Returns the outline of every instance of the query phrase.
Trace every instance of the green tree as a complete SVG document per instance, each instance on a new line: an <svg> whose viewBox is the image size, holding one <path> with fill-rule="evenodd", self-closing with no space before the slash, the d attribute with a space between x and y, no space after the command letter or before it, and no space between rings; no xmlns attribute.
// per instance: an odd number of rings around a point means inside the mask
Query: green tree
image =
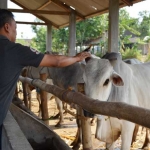
<svg viewBox="0 0 150 150"><path fill-rule="evenodd" d="M53 51L65 53L64 54L67 52L68 48L69 34L68 27L65 28L57 29L55 29L53 30L52 35L53 35L52 42L53 43L52 46Z"/></svg>
<svg viewBox="0 0 150 150"><path fill-rule="evenodd" d="M44 53L46 49L46 27L44 26L38 26L32 25L32 28L35 33L36 33L36 37L33 38L31 44L32 47L35 48L41 52Z"/></svg>
<svg viewBox="0 0 150 150"><path fill-rule="evenodd" d="M61 29L52 29L52 51L58 52L62 52L66 53L66 52L68 48L68 28L63 28ZM46 33L47 35L46 30L47 30L45 26L38 26L32 25L32 30L36 33L36 37L33 38L31 44L32 47L35 48L40 51L44 53L46 49Z"/></svg>
<svg viewBox="0 0 150 150"><path fill-rule="evenodd" d="M143 12L139 12L139 17L140 15L139 20L139 29L138 29L141 34L141 38L144 38L146 36L150 36L150 12L146 11L141 11Z"/></svg>
<svg viewBox="0 0 150 150"><path fill-rule="evenodd" d="M120 9L119 14L119 32L120 44L121 48L124 47L124 44L130 43L129 39L133 36L131 35L127 35L125 34L128 30L131 34L137 35L135 36L139 36L140 34L140 32L138 32L138 19L130 17L128 12L124 9Z"/></svg>
<svg viewBox="0 0 150 150"><path fill-rule="evenodd" d="M103 33L107 30L108 30L108 14L103 14L103 15L87 19L77 23L76 26L76 32L77 42L80 47L81 49L82 47L84 42L88 40L96 38L102 36Z"/></svg>

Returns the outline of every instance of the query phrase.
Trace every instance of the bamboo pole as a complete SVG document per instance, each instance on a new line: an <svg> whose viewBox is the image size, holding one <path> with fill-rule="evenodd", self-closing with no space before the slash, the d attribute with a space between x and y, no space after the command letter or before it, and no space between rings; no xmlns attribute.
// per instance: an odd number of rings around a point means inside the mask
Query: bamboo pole
<svg viewBox="0 0 150 150"><path fill-rule="evenodd" d="M93 99L86 96L80 93L66 90L62 90L62 89L54 85L49 85L37 79L31 80L33 79L28 78L24 78L20 76L19 78L22 82L26 82L35 86L39 87L43 90L44 90L53 94L62 100L68 103L73 103L77 104L86 110L90 112L95 114L99 114L114 117L130 121L146 127L150 128L150 110L136 106L134 106L127 104L123 102L106 102L98 100Z"/></svg>

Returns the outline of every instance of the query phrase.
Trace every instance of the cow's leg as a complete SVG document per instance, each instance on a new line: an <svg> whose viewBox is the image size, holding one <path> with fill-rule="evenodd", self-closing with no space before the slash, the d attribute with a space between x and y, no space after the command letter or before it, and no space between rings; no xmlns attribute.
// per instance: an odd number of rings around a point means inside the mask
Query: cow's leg
<svg viewBox="0 0 150 150"><path fill-rule="evenodd" d="M77 118L76 120L77 126L77 128L78 126L77 131L75 139L71 144L73 146L72 149L74 150L78 150L80 147L82 143L82 131L81 120ZM76 107L77 113L77 115L81 116L82 113L80 108L78 107Z"/></svg>
<svg viewBox="0 0 150 150"><path fill-rule="evenodd" d="M64 122L63 113L63 104L61 100L59 98L55 97L56 105L57 103L57 108L59 111L60 116L59 121L55 126L58 127L60 127L63 122Z"/></svg>
<svg viewBox="0 0 150 150"><path fill-rule="evenodd" d="M40 117L42 117L41 104L41 98L39 93L37 92L36 91L36 96L39 104L38 117L42 118Z"/></svg>
<svg viewBox="0 0 150 150"><path fill-rule="evenodd" d="M76 122L77 120L77 125L78 127L75 139L71 144L72 147L73 145L72 149L75 150L79 150L80 147L82 143L82 131L81 124L81 120L77 119Z"/></svg>
<svg viewBox="0 0 150 150"><path fill-rule="evenodd" d="M31 99L32 99L31 95L31 91L28 85L27 88L28 93L27 91L28 97L29 109L31 110L32 105L31 104Z"/></svg>
<svg viewBox="0 0 150 150"><path fill-rule="evenodd" d="M122 124L121 137L122 142L121 146L121 150L130 150L132 140L133 134L135 128L135 124L124 120L122 120Z"/></svg>

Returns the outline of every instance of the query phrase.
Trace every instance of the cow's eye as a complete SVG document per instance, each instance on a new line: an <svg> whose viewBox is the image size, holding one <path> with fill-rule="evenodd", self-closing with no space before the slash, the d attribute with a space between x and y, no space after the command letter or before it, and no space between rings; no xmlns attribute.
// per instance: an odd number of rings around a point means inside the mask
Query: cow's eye
<svg viewBox="0 0 150 150"><path fill-rule="evenodd" d="M106 79L106 80L103 85L104 86L108 85L109 81L109 79Z"/></svg>

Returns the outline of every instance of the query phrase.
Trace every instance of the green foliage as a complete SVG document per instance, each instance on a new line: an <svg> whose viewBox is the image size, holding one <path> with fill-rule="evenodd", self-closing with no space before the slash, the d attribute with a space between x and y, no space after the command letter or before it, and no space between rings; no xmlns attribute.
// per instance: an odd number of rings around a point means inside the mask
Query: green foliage
<svg viewBox="0 0 150 150"><path fill-rule="evenodd" d="M26 41L23 39L16 39L16 43L19 43L23 45L27 45Z"/></svg>
<svg viewBox="0 0 150 150"><path fill-rule="evenodd" d="M36 37L32 39L31 46L32 47L38 50L43 53L46 51L46 27L44 26L37 26L33 25L32 28L35 33L36 33Z"/></svg>
<svg viewBox="0 0 150 150"><path fill-rule="evenodd" d="M141 60L142 58L141 50L139 50L135 47L131 48L132 49L128 48L124 51L122 50L120 50L122 57L123 61L124 59L135 58Z"/></svg>
<svg viewBox="0 0 150 150"><path fill-rule="evenodd" d="M130 43L130 39L133 35L125 35L126 31L130 31L132 33L137 36L144 37L149 36L150 38L150 13L144 11L140 13L140 18L134 18L130 17L128 12L124 9L120 9L119 14L119 36L120 40L119 43L123 48L124 44L128 44ZM87 19L84 20L76 23L76 40L77 46L80 46L80 50L81 49L84 43L91 40L101 37L103 37L104 33L108 30L108 14L104 14L99 16ZM67 53L69 40L69 30L67 26L66 28L58 29L53 29L52 34L52 50L56 52L63 52L63 54ZM46 27L44 26L37 26L33 25L32 28L35 33L36 33L36 37L32 39L31 45L32 47L37 49L42 52L45 52L46 48ZM103 55L107 50L107 43L108 45L107 37L101 39L99 45L100 45L101 53L96 54L100 56ZM131 50L127 49L123 54L124 56L122 57L133 57L138 56L140 51L136 52L136 48L132 48ZM137 43L143 43L141 39L140 42Z"/></svg>
<svg viewBox="0 0 150 150"><path fill-rule="evenodd" d="M53 30L53 31L52 35L53 33L52 44L53 42L52 47L53 51L57 52L61 53L60 52L64 54L66 54L68 49L69 35L69 33L68 28L60 28L62 29L57 29Z"/></svg>
<svg viewBox="0 0 150 150"><path fill-rule="evenodd" d="M103 57L101 56L105 55L101 52L97 52L95 55L101 58Z"/></svg>
<svg viewBox="0 0 150 150"><path fill-rule="evenodd" d="M102 36L103 33L107 30L108 30L108 14L105 14L95 17L87 19L83 21L77 23L76 26L76 34L77 44L81 47L82 47L84 42L89 40L94 39L98 37Z"/></svg>
<svg viewBox="0 0 150 150"><path fill-rule="evenodd" d="M128 39L132 38L132 35L126 35L127 30L129 33L130 31L130 33L135 35L138 36L140 35L140 32L136 29L138 29L138 19L132 18L130 17L128 12L124 9L120 9L119 14L119 23L120 37L119 35L120 39L120 47L124 47L124 44L126 44L130 43L130 40Z"/></svg>
<svg viewBox="0 0 150 150"><path fill-rule="evenodd" d="M127 32L127 30L136 35L140 35L140 31L139 33L137 29L138 28L137 24L138 26L138 19L134 18L132 18L130 17L128 12L124 9L120 9L119 14L119 23L120 35L123 36L125 32L126 30Z"/></svg>
<svg viewBox="0 0 150 150"><path fill-rule="evenodd" d="M55 52L63 52L65 54L68 48L68 28L63 28L61 29L56 29L54 30L53 28L52 32L53 36L52 41L52 50ZM43 53L46 51L46 33L47 35L46 30L47 30L45 26L37 26L33 25L32 28L35 33L36 33L36 37L33 38L31 44L32 47L38 50Z"/></svg>
<svg viewBox="0 0 150 150"><path fill-rule="evenodd" d="M141 38L144 38L146 36L150 36L150 12L146 11L143 11L139 13L140 18L139 19L139 26L138 30L139 30L141 34Z"/></svg>
<svg viewBox="0 0 150 150"><path fill-rule="evenodd" d="M145 62L149 62L150 60L150 53L148 53L145 59Z"/></svg>

